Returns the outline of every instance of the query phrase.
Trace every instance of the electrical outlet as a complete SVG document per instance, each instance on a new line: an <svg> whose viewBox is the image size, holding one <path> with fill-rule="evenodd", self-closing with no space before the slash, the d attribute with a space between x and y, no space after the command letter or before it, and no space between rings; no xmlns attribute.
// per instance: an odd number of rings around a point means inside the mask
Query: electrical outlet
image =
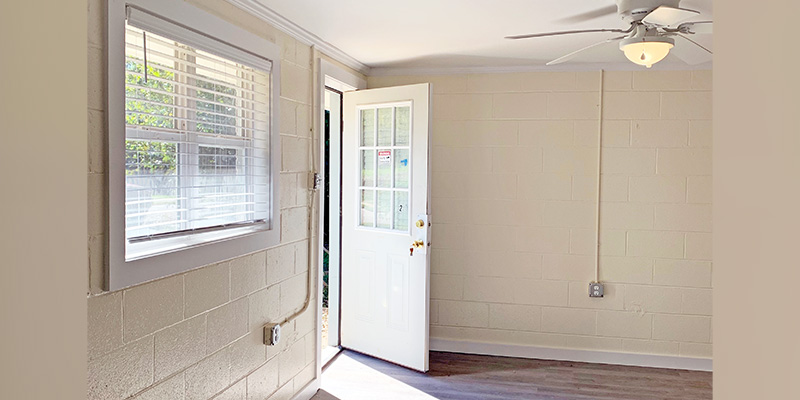
<svg viewBox="0 0 800 400"><path fill-rule="evenodd" d="M591 282L589 285L589 297L600 298L604 297L604 286L602 283L596 282Z"/></svg>
<svg viewBox="0 0 800 400"><path fill-rule="evenodd" d="M281 336L281 326L278 324L269 324L264 326L264 344L268 346L273 346L278 344L280 340Z"/></svg>

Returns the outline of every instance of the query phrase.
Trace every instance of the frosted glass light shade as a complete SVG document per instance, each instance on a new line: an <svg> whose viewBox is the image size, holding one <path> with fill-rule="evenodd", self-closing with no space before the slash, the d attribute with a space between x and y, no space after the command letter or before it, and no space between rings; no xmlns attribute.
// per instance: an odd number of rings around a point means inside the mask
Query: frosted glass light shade
<svg viewBox="0 0 800 400"><path fill-rule="evenodd" d="M653 64L657 63L665 58L674 45L671 41L653 40L649 41L639 41L620 44L620 48L631 62L651 68Z"/></svg>

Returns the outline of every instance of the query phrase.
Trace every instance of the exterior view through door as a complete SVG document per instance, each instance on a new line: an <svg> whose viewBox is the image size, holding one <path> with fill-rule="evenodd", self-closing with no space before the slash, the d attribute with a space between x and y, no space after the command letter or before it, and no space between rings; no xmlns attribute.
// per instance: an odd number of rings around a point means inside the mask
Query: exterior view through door
<svg viewBox="0 0 800 400"><path fill-rule="evenodd" d="M322 249L323 253L322 264L322 311L321 354L323 362L327 362L339 351L339 316L340 302L339 291L340 277L341 221L340 192L341 184L341 137L342 117L341 113L342 97L342 92L326 86L324 90L324 162L323 235Z"/></svg>
<svg viewBox="0 0 800 400"><path fill-rule="evenodd" d="M430 273L429 232L429 156L430 84L404 86L344 93L344 131L342 147L342 257L341 274L341 343L344 347L420 371L428 371L429 331L429 277Z"/></svg>

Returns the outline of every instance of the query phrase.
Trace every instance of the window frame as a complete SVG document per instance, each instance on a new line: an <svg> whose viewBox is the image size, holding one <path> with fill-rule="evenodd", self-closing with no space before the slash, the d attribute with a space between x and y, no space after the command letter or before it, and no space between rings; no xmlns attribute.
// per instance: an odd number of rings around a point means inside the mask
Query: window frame
<svg viewBox="0 0 800 400"><path fill-rule="evenodd" d="M106 85L107 103L106 118L108 137L108 184L107 195L108 219L105 285L107 290L115 290L164 277L271 247L280 243L280 208L279 189L281 158L279 124L280 68L280 47L269 41L185 2L166 2L159 0L109 0L108 5L108 19L106 43ZM126 9L129 5L153 14L183 29L188 29L203 36L209 43L202 50L222 50L230 46L271 61L269 104L269 172L270 214L265 229L233 228L187 235L187 244L177 249L165 249L159 253L136 259L126 261L125 208L125 146L126 136L125 113L125 37ZM237 59L228 56L233 62Z"/></svg>

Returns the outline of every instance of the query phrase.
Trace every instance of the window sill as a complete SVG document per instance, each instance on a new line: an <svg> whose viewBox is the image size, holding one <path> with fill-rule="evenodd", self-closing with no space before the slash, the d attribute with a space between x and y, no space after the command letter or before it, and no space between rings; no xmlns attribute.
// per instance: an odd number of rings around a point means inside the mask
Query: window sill
<svg viewBox="0 0 800 400"><path fill-rule="evenodd" d="M268 225L264 224L258 224L260 225L219 230L169 238L156 239L135 243L126 242L125 257L126 262L143 259L150 257L174 252L223 241L230 240L260 232L267 231Z"/></svg>

